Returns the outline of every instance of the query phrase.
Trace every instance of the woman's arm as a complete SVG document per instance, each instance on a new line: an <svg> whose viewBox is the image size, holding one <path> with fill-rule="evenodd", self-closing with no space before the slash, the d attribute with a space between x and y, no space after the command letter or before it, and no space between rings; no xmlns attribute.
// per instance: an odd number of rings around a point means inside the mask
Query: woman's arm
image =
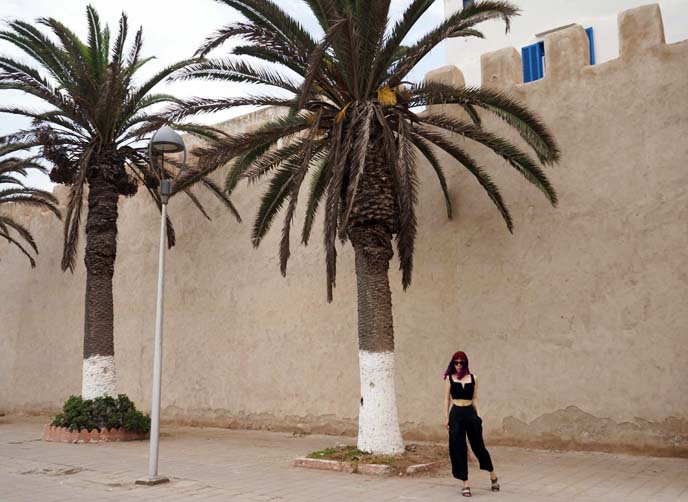
<svg viewBox="0 0 688 502"><path fill-rule="evenodd" d="M473 376L474 382L474 391L473 395L472 404L475 410L477 415L480 416L477 403L478 393L478 384L477 379L474 374Z"/></svg>
<svg viewBox="0 0 688 502"><path fill-rule="evenodd" d="M449 429L449 410L451 402L451 391L450 393L451 385L449 379L452 376L449 376L445 381L444 409L445 421L445 426Z"/></svg>

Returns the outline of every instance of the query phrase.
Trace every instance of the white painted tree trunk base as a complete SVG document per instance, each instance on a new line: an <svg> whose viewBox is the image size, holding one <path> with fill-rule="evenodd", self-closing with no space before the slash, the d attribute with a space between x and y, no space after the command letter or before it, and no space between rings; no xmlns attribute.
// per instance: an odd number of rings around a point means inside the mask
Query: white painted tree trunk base
<svg viewBox="0 0 688 502"><path fill-rule="evenodd" d="M109 356L95 355L83 360L82 383L82 399L93 399L97 397L108 396L116 397L117 395L114 356Z"/></svg>
<svg viewBox="0 0 688 502"><path fill-rule="evenodd" d="M379 353L363 351L359 351L360 380L361 388L361 400L359 414L359 427L357 448L362 451L391 455L403 453L405 449L400 430L397 410L395 386L395 358L393 352L385 352Z"/></svg>

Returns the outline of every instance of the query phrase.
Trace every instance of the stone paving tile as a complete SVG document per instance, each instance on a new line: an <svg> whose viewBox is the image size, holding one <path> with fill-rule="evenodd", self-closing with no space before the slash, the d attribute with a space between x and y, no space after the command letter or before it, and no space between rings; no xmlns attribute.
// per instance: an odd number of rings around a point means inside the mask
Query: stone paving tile
<svg viewBox="0 0 688 502"><path fill-rule="evenodd" d="M289 434L204 428L163 428L160 451L160 473L171 478L171 483L154 487L135 485L134 481L147 473L148 443L140 442L78 445L47 443L38 440L44 419L5 416L0 422L0 502L123 501L159 501L306 502L311 501L346 502L426 502L456 501L460 484L452 478L448 465L433 475L410 478L379 478L290 467L293 458L335 443L343 438L320 436L293 436ZM491 449L502 485L498 501L561 502L623 501L688 502L688 459L655 458L587 452L566 452L495 447ZM492 496L487 475L472 462L469 467L474 497L486 499Z"/></svg>

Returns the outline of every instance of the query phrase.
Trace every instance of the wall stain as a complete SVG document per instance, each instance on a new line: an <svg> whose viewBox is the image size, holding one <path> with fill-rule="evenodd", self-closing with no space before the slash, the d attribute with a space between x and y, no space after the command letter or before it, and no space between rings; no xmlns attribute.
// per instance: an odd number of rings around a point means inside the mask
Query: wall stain
<svg viewBox="0 0 688 502"><path fill-rule="evenodd" d="M595 416L573 405L542 415L528 423L511 416L504 418L501 430L494 435L495 442L502 444L572 450L593 450L644 454L649 455L688 457L688 420L675 417L667 417L663 421L655 422L636 417L631 421L617 422L609 418Z"/></svg>

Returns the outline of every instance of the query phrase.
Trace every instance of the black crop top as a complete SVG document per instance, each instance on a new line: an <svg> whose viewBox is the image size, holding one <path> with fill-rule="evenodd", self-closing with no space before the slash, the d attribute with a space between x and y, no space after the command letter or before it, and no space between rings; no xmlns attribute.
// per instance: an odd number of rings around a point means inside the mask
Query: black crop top
<svg viewBox="0 0 688 502"><path fill-rule="evenodd" d="M471 381L465 384L462 384L453 380L452 376L449 377L451 385L450 390L452 399L456 399L471 400L473 399L475 384L473 374L471 374Z"/></svg>

